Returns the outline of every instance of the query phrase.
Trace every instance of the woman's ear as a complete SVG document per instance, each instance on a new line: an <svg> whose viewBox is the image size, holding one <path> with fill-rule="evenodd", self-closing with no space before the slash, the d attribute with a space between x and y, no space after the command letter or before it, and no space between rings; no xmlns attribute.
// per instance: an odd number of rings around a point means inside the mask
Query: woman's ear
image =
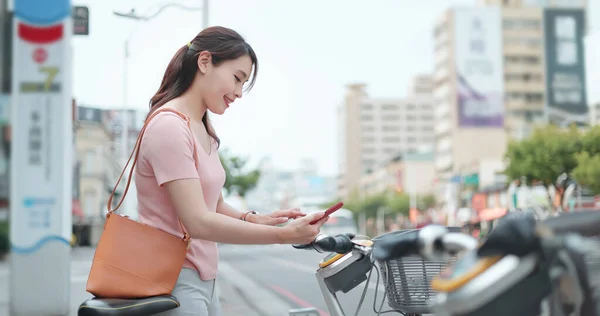
<svg viewBox="0 0 600 316"><path fill-rule="evenodd" d="M210 52L206 51L202 51L199 55L197 60L197 64L199 69L202 74L206 74L209 68L212 63L212 57Z"/></svg>

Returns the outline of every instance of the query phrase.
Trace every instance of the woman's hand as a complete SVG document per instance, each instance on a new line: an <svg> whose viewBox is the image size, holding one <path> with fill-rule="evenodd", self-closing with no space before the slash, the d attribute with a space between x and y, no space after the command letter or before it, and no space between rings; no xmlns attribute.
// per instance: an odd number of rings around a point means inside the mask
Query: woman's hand
<svg viewBox="0 0 600 316"><path fill-rule="evenodd" d="M329 216L322 218L325 213L323 212L318 212L305 216L293 221L289 224L280 228L279 238L282 244L307 244L313 241L320 232L320 228L329 218ZM316 220L319 221L312 225L310 223Z"/></svg>
<svg viewBox="0 0 600 316"><path fill-rule="evenodd" d="M271 226L286 223L290 219L296 219L307 215L303 213L297 208L291 208L293 209L279 210L275 211L268 215L252 214L247 214L247 221L258 224L271 225Z"/></svg>

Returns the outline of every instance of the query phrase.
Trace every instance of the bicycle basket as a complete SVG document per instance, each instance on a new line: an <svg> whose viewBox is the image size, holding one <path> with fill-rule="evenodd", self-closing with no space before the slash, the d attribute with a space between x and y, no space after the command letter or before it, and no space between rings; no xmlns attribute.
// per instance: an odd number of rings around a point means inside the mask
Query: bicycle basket
<svg viewBox="0 0 600 316"><path fill-rule="evenodd" d="M431 280L436 276L449 264L454 262L456 258L452 258L448 261L428 261L419 256L410 256L383 262L379 262L381 273L384 283L389 306L394 309L406 313L424 314L433 312L429 305L429 301L435 297L436 293L431 289L430 284Z"/></svg>
<svg viewBox="0 0 600 316"><path fill-rule="evenodd" d="M435 297L436 292L432 290L430 284L432 279L439 274L448 265L455 262L457 258L453 257L446 261L432 261L423 259L421 256L408 256L402 258L378 262L385 288L388 304L393 309L404 313L413 314L424 314L433 313L432 309L429 305L430 301ZM389 234L402 234L406 232L412 231L412 229L393 232L377 237L382 238ZM460 232L460 227L447 227L450 232Z"/></svg>

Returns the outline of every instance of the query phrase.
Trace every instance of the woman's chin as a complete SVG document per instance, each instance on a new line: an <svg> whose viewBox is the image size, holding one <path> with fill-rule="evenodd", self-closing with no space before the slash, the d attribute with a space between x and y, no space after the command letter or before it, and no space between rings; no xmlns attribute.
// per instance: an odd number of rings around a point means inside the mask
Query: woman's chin
<svg viewBox="0 0 600 316"><path fill-rule="evenodd" d="M219 115L223 115L225 112L227 108L225 107L221 107L223 108L215 109L209 109L209 110L212 114Z"/></svg>

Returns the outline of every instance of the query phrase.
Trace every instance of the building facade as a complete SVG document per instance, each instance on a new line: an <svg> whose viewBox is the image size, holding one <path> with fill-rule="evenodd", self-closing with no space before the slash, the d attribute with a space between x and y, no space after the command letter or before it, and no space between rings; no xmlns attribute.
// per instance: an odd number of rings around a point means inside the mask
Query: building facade
<svg viewBox="0 0 600 316"><path fill-rule="evenodd" d="M536 125L550 122L565 124L574 121L588 121L582 43L585 30L581 12L585 16L586 1L569 1L558 9L559 1L495 0L485 0L478 6L448 9L437 21L434 30L435 52L434 90L436 129L436 167L440 178L447 180L476 164L501 165L509 139L520 139L529 135Z"/></svg>
<svg viewBox="0 0 600 316"><path fill-rule="evenodd" d="M435 141L434 134L433 99L431 92L433 84L431 76L421 75L415 77L406 97L394 99L373 98L368 95L364 84L348 85L342 106L338 110L338 143L339 161L338 196L342 198L349 196L352 191L358 189L361 176L383 164L393 157L401 153L415 152L423 148L431 148Z"/></svg>
<svg viewBox="0 0 600 316"><path fill-rule="evenodd" d="M426 195L434 193L434 182L436 178L434 155L432 151L423 151L421 152L407 153L396 156L374 169L370 172L361 176L359 194L364 197L387 193L391 192L404 193L411 195Z"/></svg>

